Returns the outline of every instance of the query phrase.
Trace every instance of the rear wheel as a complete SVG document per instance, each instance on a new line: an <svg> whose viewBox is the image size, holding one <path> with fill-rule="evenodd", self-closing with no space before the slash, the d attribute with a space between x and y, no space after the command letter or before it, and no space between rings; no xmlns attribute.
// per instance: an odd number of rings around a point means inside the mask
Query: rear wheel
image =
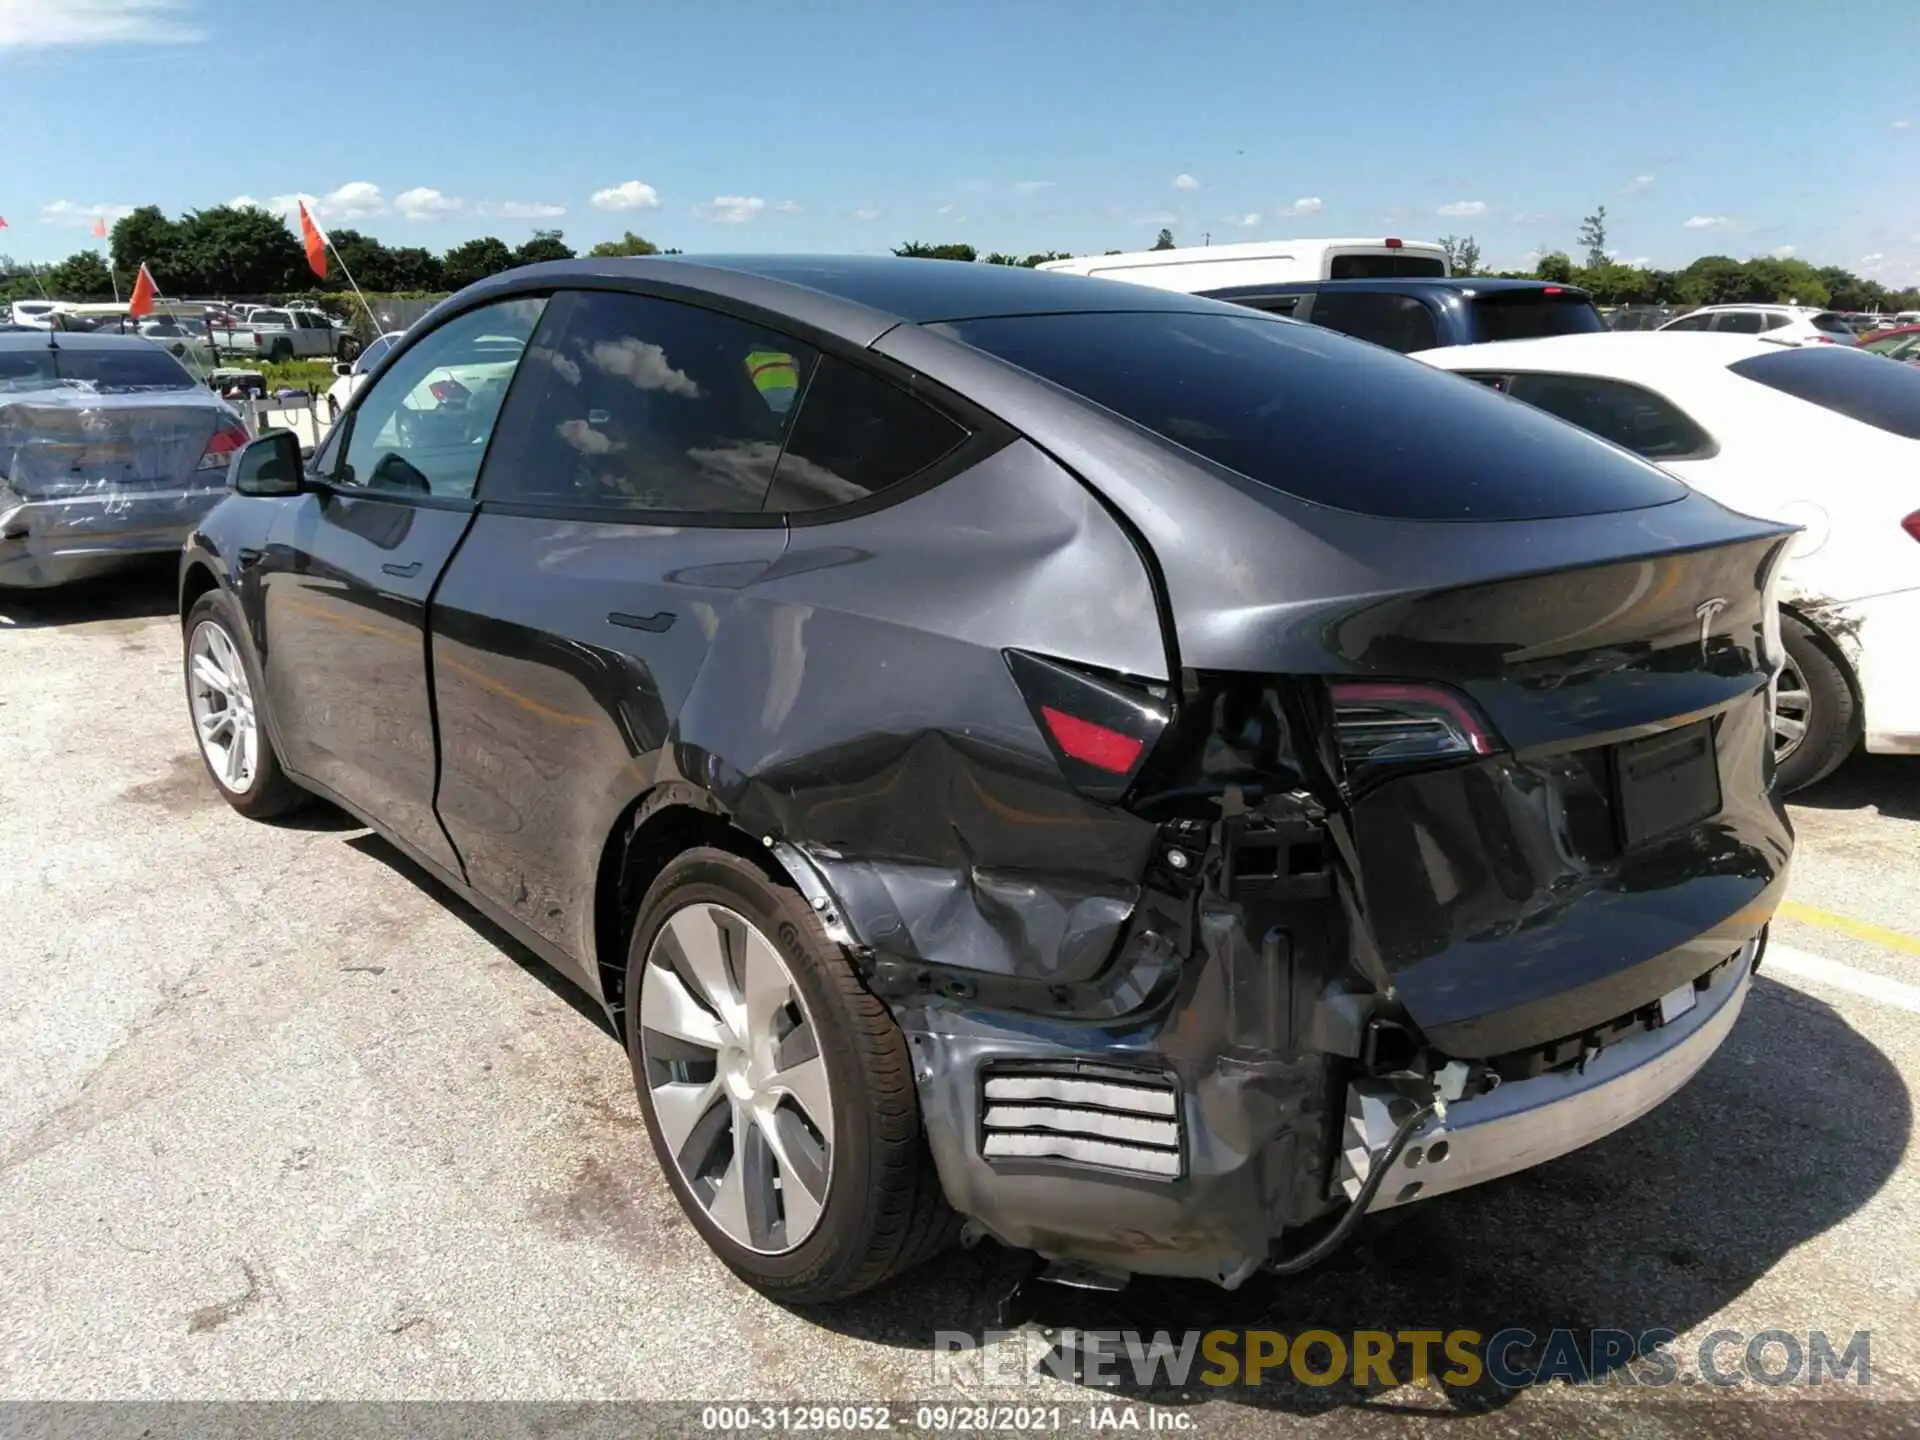
<svg viewBox="0 0 1920 1440"><path fill-rule="evenodd" d="M1854 688L1844 662L1828 638L1790 614L1781 615L1781 632L1785 658L1776 688L1774 727L1775 758L1779 788L1786 794L1806 787L1826 777L1845 760L1859 741L1860 720Z"/></svg>
<svg viewBox="0 0 1920 1440"><path fill-rule="evenodd" d="M267 819L292 811L312 798L284 775L256 708L264 688L242 642L232 600L216 589L201 596L190 609L184 628L184 671L189 707L199 751L211 779L230 805L248 818Z"/></svg>
<svg viewBox="0 0 1920 1440"><path fill-rule="evenodd" d="M650 888L631 942L625 997L630 1058L656 1156L686 1214L721 1259L745 1281L775 1298L794 1303L831 1301L856 1294L931 1256L952 1240L957 1222L945 1201L924 1142L905 1037L798 896L737 855L702 847L678 857Z"/></svg>
<svg viewBox="0 0 1920 1440"><path fill-rule="evenodd" d="M286 363L292 359L292 347L290 341L279 339L272 342L269 348L267 359L272 363Z"/></svg>

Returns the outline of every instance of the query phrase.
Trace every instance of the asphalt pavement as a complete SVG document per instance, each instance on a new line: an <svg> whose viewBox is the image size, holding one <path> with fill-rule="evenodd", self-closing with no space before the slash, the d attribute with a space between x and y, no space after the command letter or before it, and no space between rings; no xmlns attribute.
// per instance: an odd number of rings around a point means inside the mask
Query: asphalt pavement
<svg viewBox="0 0 1920 1440"><path fill-rule="evenodd" d="M276 827L242 821L215 794L190 741L166 570L57 597L0 598L0 1303L0 1400L915 1402L1004 1399L1065 1408L1061 1428L1099 1428L1098 1403L1134 1408L1135 1423L1212 1434L1392 1434L1445 1415L1449 1434L1893 1434L1920 1424L1920 1175L1911 1150L1920 1030L1920 760L1857 760L1793 808L1801 844L1789 903L1745 1015L1709 1068L1664 1108L1596 1146L1512 1179L1379 1216L1333 1266L1291 1281L1257 1279L1232 1295L1204 1285L1138 1284L1118 1296L1040 1295L1019 1335L991 1336L1024 1262L990 1245L953 1253L877 1293L832 1310L783 1310L732 1279L681 1217L647 1146L623 1051L581 995L348 818L324 809ZM1682 1377L1663 1389L1556 1383L1522 1391L1310 1384L1282 1370L1258 1388L1094 1381L1067 1353L1089 1329L1280 1331L1672 1331ZM1705 1336L1750 1335L1871 1335L1869 1382L1686 1383ZM625 1413L621 1431L714 1423L699 1411L521 1412L559 1434ZM997 1362L968 1369L935 1351L942 1331L985 1340ZM957 1429L957 1416L922 1415L916 1428ZM418 1411L417 1434L457 1411Z"/></svg>

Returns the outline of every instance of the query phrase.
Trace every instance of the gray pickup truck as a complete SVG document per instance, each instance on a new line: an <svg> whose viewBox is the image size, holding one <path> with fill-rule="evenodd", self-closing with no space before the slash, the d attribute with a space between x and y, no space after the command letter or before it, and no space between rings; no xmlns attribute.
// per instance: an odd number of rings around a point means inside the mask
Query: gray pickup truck
<svg viewBox="0 0 1920 1440"><path fill-rule="evenodd" d="M331 358L340 353L347 332L323 312L311 309L261 308L229 327L216 326L213 334L223 353L281 362L296 358Z"/></svg>

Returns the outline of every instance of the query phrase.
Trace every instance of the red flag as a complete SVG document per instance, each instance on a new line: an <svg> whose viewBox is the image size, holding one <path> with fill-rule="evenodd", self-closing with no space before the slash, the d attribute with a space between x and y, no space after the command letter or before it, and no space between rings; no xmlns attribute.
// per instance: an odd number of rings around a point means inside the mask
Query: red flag
<svg viewBox="0 0 1920 1440"><path fill-rule="evenodd" d="M7 228L7 223L4 216L0 216L0 229L4 229Z"/></svg>
<svg viewBox="0 0 1920 1440"><path fill-rule="evenodd" d="M139 266L138 275L129 300L128 312L131 317L138 318L146 316L153 311L157 289L144 263Z"/></svg>
<svg viewBox="0 0 1920 1440"><path fill-rule="evenodd" d="M92 234L97 238L105 238L108 232L104 216L97 217L92 228Z"/></svg>
<svg viewBox="0 0 1920 1440"><path fill-rule="evenodd" d="M327 274L327 264L325 250L325 237L311 217L303 201L299 205L299 216L303 245L309 266L316 276L324 279Z"/></svg>

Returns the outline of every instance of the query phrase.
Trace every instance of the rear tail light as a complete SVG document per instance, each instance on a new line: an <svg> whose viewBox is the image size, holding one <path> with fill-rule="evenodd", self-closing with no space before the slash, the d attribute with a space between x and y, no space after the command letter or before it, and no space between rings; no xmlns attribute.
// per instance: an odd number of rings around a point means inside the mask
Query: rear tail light
<svg viewBox="0 0 1920 1440"><path fill-rule="evenodd" d="M1403 248L1404 242L1401 238L1393 237L1384 238L1384 248L1397 249Z"/></svg>
<svg viewBox="0 0 1920 1440"><path fill-rule="evenodd" d="M1913 539L1920 542L1920 511L1915 511L1904 518L1900 523L1903 530Z"/></svg>
<svg viewBox="0 0 1920 1440"><path fill-rule="evenodd" d="M225 469L234 454L248 443L250 437L245 428L236 421L224 419L207 444L196 466L197 471Z"/></svg>
<svg viewBox="0 0 1920 1440"><path fill-rule="evenodd" d="M1339 749L1349 776L1384 766L1425 765L1470 759L1499 749L1492 729L1464 698L1442 687L1412 683L1337 681L1330 683Z"/></svg>
<svg viewBox="0 0 1920 1440"><path fill-rule="evenodd" d="M1010 650L1004 653L1011 673L1066 779L1085 795L1101 800L1117 800L1127 791L1171 716L1165 697L1154 688L1098 674L1022 651Z"/></svg>
<svg viewBox="0 0 1920 1440"><path fill-rule="evenodd" d="M455 380L447 379L432 383L429 387L430 392L440 406L454 406L464 403L470 396L468 389Z"/></svg>

